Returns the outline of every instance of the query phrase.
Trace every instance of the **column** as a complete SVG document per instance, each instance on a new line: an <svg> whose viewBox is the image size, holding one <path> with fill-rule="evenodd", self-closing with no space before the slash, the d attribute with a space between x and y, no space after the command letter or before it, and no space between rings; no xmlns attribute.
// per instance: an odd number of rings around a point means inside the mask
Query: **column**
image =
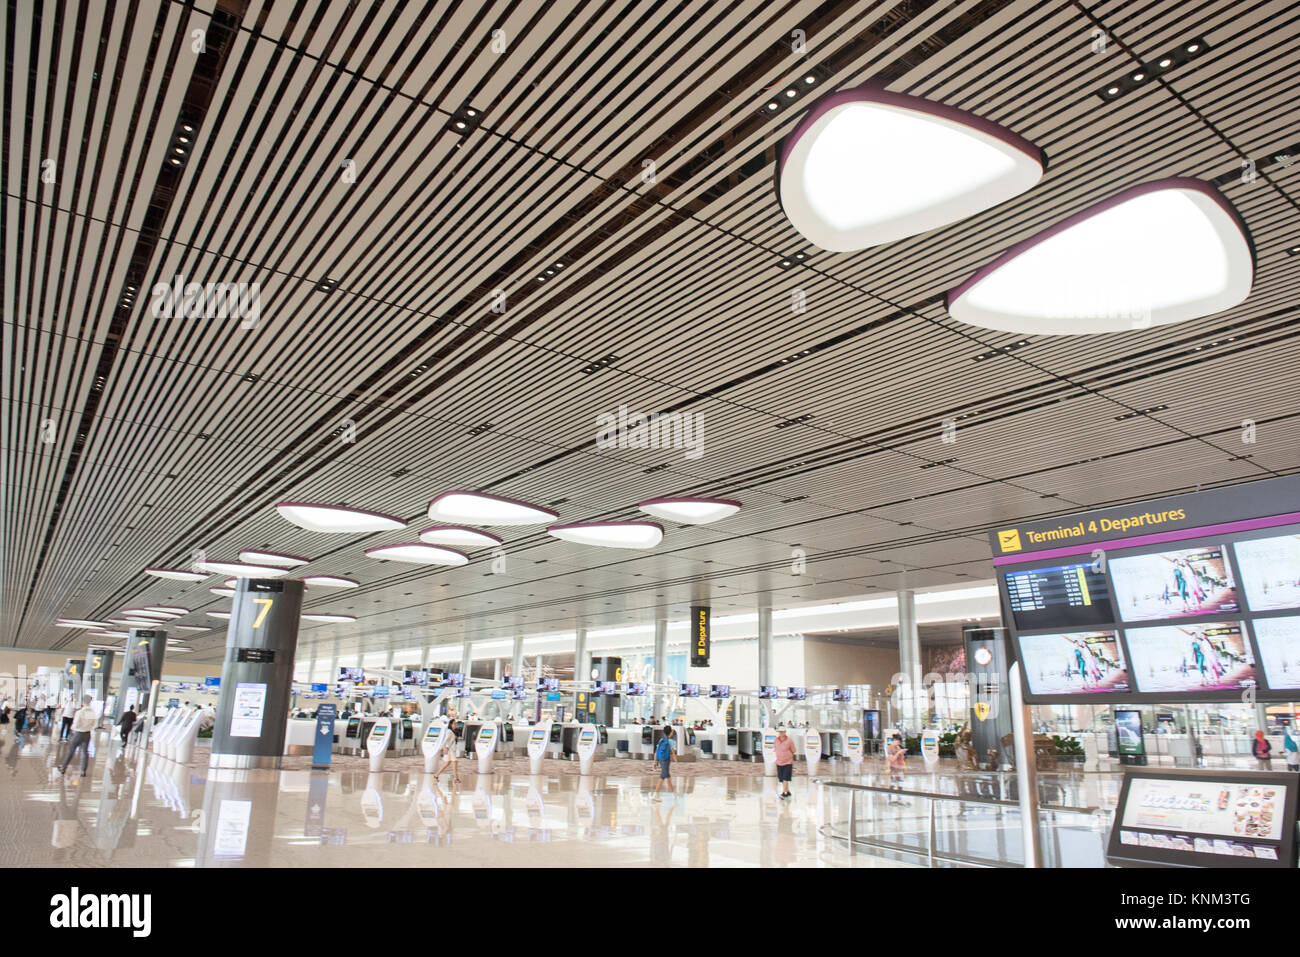
<svg viewBox="0 0 1300 957"><path fill-rule="evenodd" d="M899 590L896 595L898 614L900 673L905 676L911 700L903 712L909 733L918 733L925 723L926 711L923 701L922 673L918 630L916 621L915 594L910 590Z"/></svg>
<svg viewBox="0 0 1300 957"><path fill-rule="evenodd" d="M153 681L160 679L167 645L167 631L159 629L131 628L126 646L123 677L120 683L116 719L120 717L129 702L141 716L146 713Z"/></svg>
<svg viewBox="0 0 1300 957"><path fill-rule="evenodd" d="M236 587L228 628L219 702L213 733L210 766L216 768L280 768L282 759L304 587L300 580L240 580Z"/></svg>
<svg viewBox="0 0 1300 957"><path fill-rule="evenodd" d="M758 608L757 636L758 654L758 682L760 686L773 685L773 639L772 610L770 606ZM760 701L759 705L761 717L761 726L766 727L770 725L770 713L773 706L769 701Z"/></svg>
<svg viewBox="0 0 1300 957"><path fill-rule="evenodd" d="M514 644L512 652L511 671L511 676L520 676L523 672L523 637L521 633L514 638Z"/></svg>
<svg viewBox="0 0 1300 957"><path fill-rule="evenodd" d="M493 663L493 679L496 684L499 685L502 678L502 659L496 658Z"/></svg>
<svg viewBox="0 0 1300 957"><path fill-rule="evenodd" d="M460 670L464 674L467 682L472 669L472 648L470 640L466 638L463 643L462 650Z"/></svg>
<svg viewBox="0 0 1300 957"><path fill-rule="evenodd" d="M654 626L654 656L653 663L655 683L661 686L665 684L667 680L666 663L667 627L668 622L664 619L656 619ZM660 719L664 716L665 702L662 692L657 692L654 696L653 716Z"/></svg>
<svg viewBox="0 0 1300 957"><path fill-rule="evenodd" d="M574 658L574 681L591 681L591 662L587 652L587 630L585 625L579 625L576 630Z"/></svg>

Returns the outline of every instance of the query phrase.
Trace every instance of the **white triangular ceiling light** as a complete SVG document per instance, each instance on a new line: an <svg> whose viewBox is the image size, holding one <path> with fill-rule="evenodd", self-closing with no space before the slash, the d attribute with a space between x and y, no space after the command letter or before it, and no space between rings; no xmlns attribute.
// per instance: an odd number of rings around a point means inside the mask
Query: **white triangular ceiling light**
<svg viewBox="0 0 1300 957"><path fill-rule="evenodd" d="M365 555L375 559L420 564L451 566L461 566L467 564L470 558L463 553L449 548L416 542L374 547L366 550Z"/></svg>
<svg viewBox="0 0 1300 957"><path fill-rule="evenodd" d="M1129 188L1068 218L1008 250L947 294L948 313L962 322L992 330L1024 334L1091 334L1145 328L1207 317L1242 303L1250 293L1254 271L1253 245L1246 226L1229 202L1210 184L1194 178L1169 178Z"/></svg>
<svg viewBox="0 0 1300 957"><path fill-rule="evenodd" d="M732 500L689 497L651 499L638 503L637 507L648 514L665 520L686 524L706 524L737 514L742 504Z"/></svg>
<svg viewBox="0 0 1300 957"><path fill-rule="evenodd" d="M235 578L275 578L288 575L289 569L260 565L254 565L232 562L200 562L197 567L213 573L231 576Z"/></svg>
<svg viewBox="0 0 1300 957"><path fill-rule="evenodd" d="M398 517L361 509L325 504L286 501L276 504L276 510L288 521L307 530L325 533L344 533L357 534L402 529L406 523Z"/></svg>
<svg viewBox="0 0 1300 957"><path fill-rule="evenodd" d="M554 537L574 543L607 547L637 549L649 549L659 544L663 536L662 527L656 523L640 522L584 522L548 526L547 532Z"/></svg>
<svg viewBox="0 0 1300 957"><path fill-rule="evenodd" d="M500 546L503 542L502 538L465 526L449 526L436 526L420 530L419 535L421 541L430 544L472 548L479 548Z"/></svg>
<svg viewBox="0 0 1300 957"><path fill-rule="evenodd" d="M239 560L250 564L289 567L295 567L308 564L310 559L302 557L253 549L240 550Z"/></svg>
<svg viewBox="0 0 1300 957"><path fill-rule="evenodd" d="M359 587L359 582L355 580L338 576L317 575L313 576L306 576L301 580L309 587L327 587L350 588Z"/></svg>
<svg viewBox="0 0 1300 957"><path fill-rule="evenodd" d="M1029 190L1040 181L1047 162L1041 149L1012 131L974 114L913 96L886 91L876 83L831 94L818 100L780 146L777 173L778 198L792 225L811 242L827 251L846 252L877 246L948 225L988 209Z"/></svg>
<svg viewBox="0 0 1300 957"><path fill-rule="evenodd" d="M193 582L202 581L209 577L207 573L177 569L161 568L145 568L144 573L155 577L170 580Z"/></svg>
<svg viewBox="0 0 1300 957"><path fill-rule="evenodd" d="M466 490L452 490L439 495L430 502L428 514L432 520L483 526L513 526L541 524L554 521L560 516L553 511L518 500Z"/></svg>
<svg viewBox="0 0 1300 957"><path fill-rule="evenodd" d="M304 620L326 623L338 623L353 622L357 620L356 617L352 616L333 614L307 614L305 613L300 616Z"/></svg>

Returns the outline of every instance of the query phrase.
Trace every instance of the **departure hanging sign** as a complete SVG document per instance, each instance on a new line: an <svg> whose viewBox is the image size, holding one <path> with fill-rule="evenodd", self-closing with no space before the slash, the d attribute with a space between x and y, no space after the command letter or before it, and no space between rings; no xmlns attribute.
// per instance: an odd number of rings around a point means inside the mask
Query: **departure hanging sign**
<svg viewBox="0 0 1300 957"><path fill-rule="evenodd" d="M707 667L709 663L711 637L710 633L709 606L691 606L692 638L690 667Z"/></svg>

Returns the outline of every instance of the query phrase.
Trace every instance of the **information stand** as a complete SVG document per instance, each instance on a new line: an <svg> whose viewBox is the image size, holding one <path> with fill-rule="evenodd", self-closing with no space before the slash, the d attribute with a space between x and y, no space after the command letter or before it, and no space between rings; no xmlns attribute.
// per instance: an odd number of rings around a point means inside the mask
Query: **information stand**
<svg viewBox="0 0 1300 957"><path fill-rule="evenodd" d="M446 717L438 717L432 719L427 725L422 739L421 746L424 757L424 770L426 774L433 774L438 770L437 765L438 757L447 743L447 739L450 735Z"/></svg>
<svg viewBox="0 0 1300 957"><path fill-rule="evenodd" d="M599 737L597 729L594 724L587 723L580 726L577 739L576 750L580 765L580 774L586 776L591 774L599 743Z"/></svg>
<svg viewBox="0 0 1300 957"><path fill-rule="evenodd" d="M392 731L392 721L387 718L381 718L374 723L367 738L366 745L369 761L369 771L374 772L381 771L384 758Z"/></svg>
<svg viewBox="0 0 1300 957"><path fill-rule="evenodd" d="M495 721L487 721L480 728L475 741L475 749L478 759L478 774L483 775L493 774L492 761L500 739L500 730Z"/></svg>
<svg viewBox="0 0 1300 957"><path fill-rule="evenodd" d="M761 745L764 764L764 777L776 777L777 770L775 749L777 738L777 731L770 728L764 728L761 735Z"/></svg>
<svg viewBox="0 0 1300 957"><path fill-rule="evenodd" d="M845 749L844 754L856 772L860 772L864 757L864 740L862 735L854 730L848 730L844 732Z"/></svg>
<svg viewBox="0 0 1300 957"><path fill-rule="evenodd" d="M810 778L817 774L822 753L820 733L816 729L807 728L802 732L804 743L804 752L807 765L807 773Z"/></svg>
<svg viewBox="0 0 1300 957"><path fill-rule="evenodd" d="M1125 771L1107 850L1108 861L1119 866L1154 867L1242 867L1297 868L1296 834L1297 804L1300 781L1295 774L1282 772L1136 768Z"/></svg>
<svg viewBox="0 0 1300 957"><path fill-rule="evenodd" d="M540 773L542 761L550 744L552 722L548 720L543 720L532 726L528 739L527 751L529 760L530 774L536 775Z"/></svg>
<svg viewBox="0 0 1300 957"><path fill-rule="evenodd" d="M932 729L922 730L920 737L920 750L923 761L927 768L933 769L939 760L939 731Z"/></svg>

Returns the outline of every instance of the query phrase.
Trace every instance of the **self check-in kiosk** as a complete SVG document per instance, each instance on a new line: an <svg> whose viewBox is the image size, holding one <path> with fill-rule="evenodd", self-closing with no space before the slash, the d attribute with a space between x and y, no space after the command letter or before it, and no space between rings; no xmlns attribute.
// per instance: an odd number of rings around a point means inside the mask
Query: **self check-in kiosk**
<svg viewBox="0 0 1300 957"><path fill-rule="evenodd" d="M547 756L551 758L558 759L562 758L564 754L563 735L564 725L557 721L550 723L549 737L546 752Z"/></svg>
<svg viewBox="0 0 1300 957"><path fill-rule="evenodd" d="M856 772L860 770L864 757L864 740L862 734L855 730L849 730L844 733L844 754Z"/></svg>
<svg viewBox="0 0 1300 957"><path fill-rule="evenodd" d="M760 735L765 777L776 777L776 754L777 730L768 728L762 731Z"/></svg>
<svg viewBox="0 0 1300 957"><path fill-rule="evenodd" d="M201 718L201 712L196 708L186 718L171 743L170 752L171 758L181 764L186 764L192 759L195 746Z"/></svg>
<svg viewBox="0 0 1300 957"><path fill-rule="evenodd" d="M925 764L928 768L932 768L939 762L939 731L932 729L921 731L920 740L920 746L921 754Z"/></svg>
<svg viewBox="0 0 1300 957"><path fill-rule="evenodd" d="M577 730L576 752L580 765L580 774L585 776L591 774L594 761L599 749L599 735L597 727L593 724L581 724Z"/></svg>
<svg viewBox="0 0 1300 957"><path fill-rule="evenodd" d="M393 727L392 719L382 718L375 721L366 739L366 748L369 759L369 770L376 773L382 769L383 760L389 745Z"/></svg>
<svg viewBox="0 0 1300 957"><path fill-rule="evenodd" d="M532 726L528 738L527 752L529 760L530 774L536 775L540 773L542 763L551 742L551 723L548 719Z"/></svg>
<svg viewBox="0 0 1300 957"><path fill-rule="evenodd" d="M822 753L822 742L820 733L814 729L804 729L802 733L804 744L804 754L807 764L807 774L811 777L817 773Z"/></svg>
<svg viewBox="0 0 1300 957"><path fill-rule="evenodd" d="M362 734L362 720L360 716L354 714L348 718L338 747L339 753L349 755L359 755L363 749L364 741Z"/></svg>
<svg viewBox="0 0 1300 957"><path fill-rule="evenodd" d="M500 730L495 721L489 721L480 726L475 743L475 752L478 758L478 774L483 775L493 774L492 765L493 756L499 745Z"/></svg>
<svg viewBox="0 0 1300 957"><path fill-rule="evenodd" d="M424 757L424 771L429 774L435 773L438 769L438 758L446 745L451 734L445 717L439 717L432 720L424 733L421 746Z"/></svg>

